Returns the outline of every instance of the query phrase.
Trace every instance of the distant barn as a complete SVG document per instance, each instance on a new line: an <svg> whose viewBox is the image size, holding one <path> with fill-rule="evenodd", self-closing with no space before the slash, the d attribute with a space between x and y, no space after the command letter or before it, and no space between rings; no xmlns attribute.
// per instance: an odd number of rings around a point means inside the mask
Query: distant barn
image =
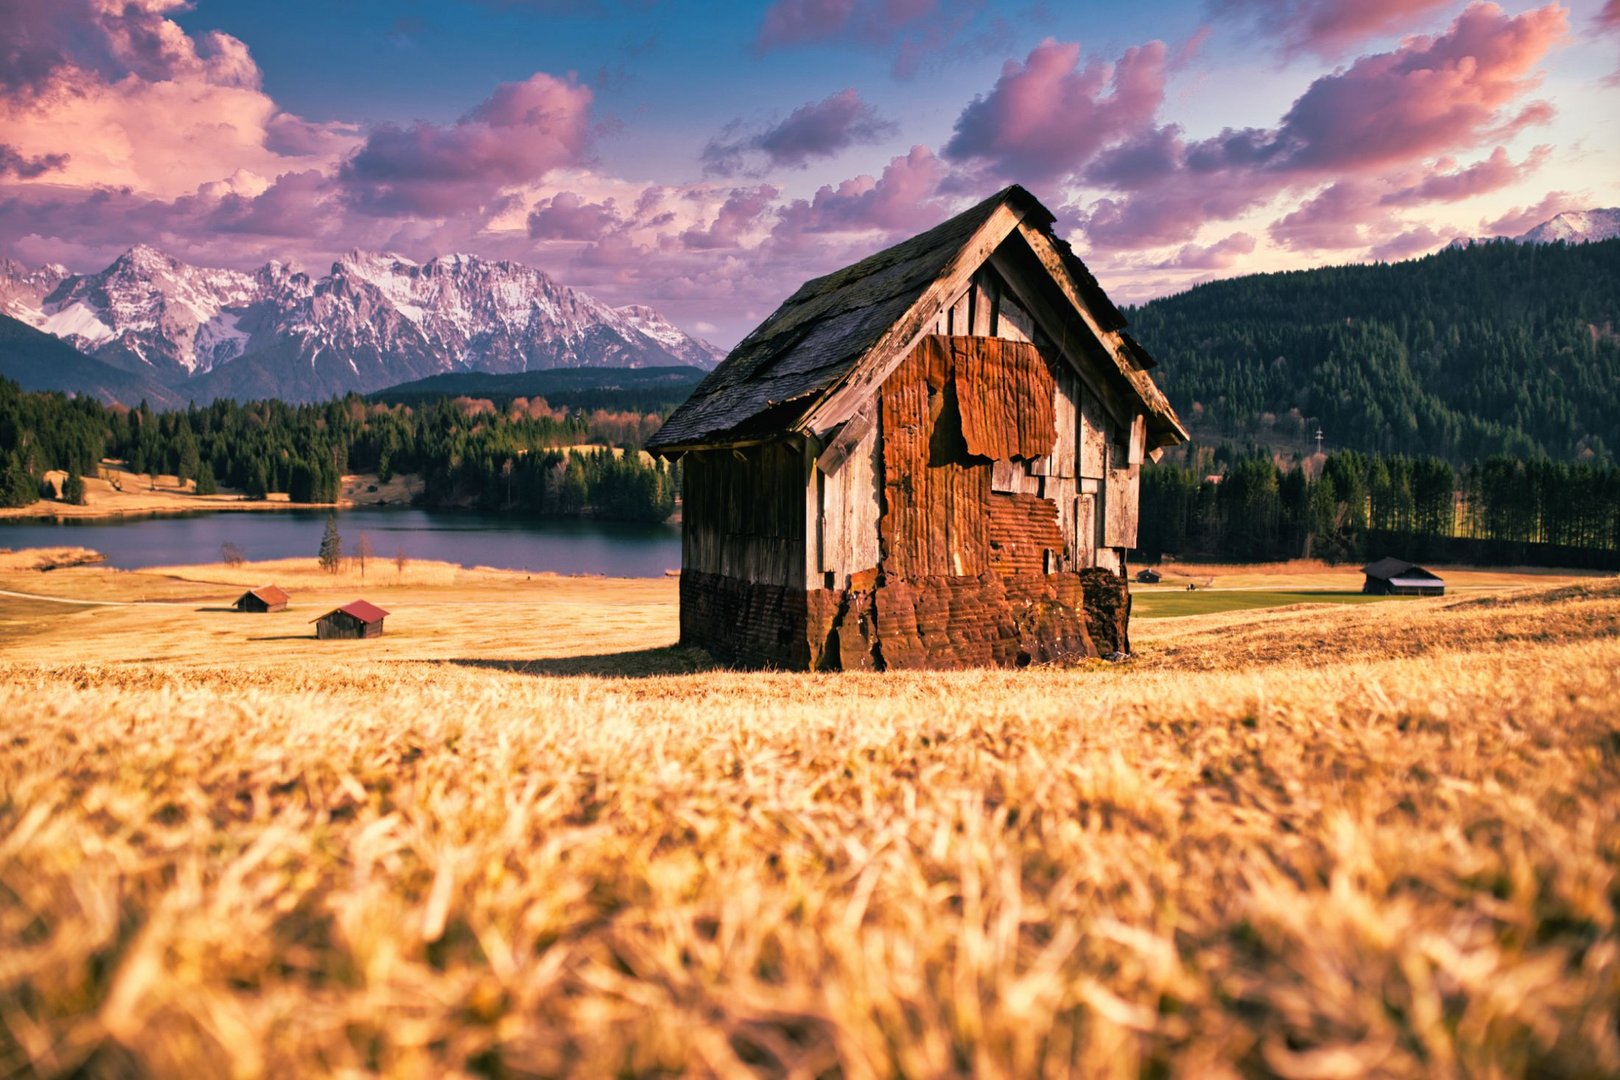
<svg viewBox="0 0 1620 1080"><path fill-rule="evenodd" d="M287 593L278 587L272 585L248 590L232 605L240 612L262 613L286 611L290 598Z"/></svg>
<svg viewBox="0 0 1620 1080"><path fill-rule="evenodd" d="M364 600L357 600L333 610L315 620L318 639L358 639L380 637L383 633L383 621L388 612Z"/></svg>
<svg viewBox="0 0 1620 1080"><path fill-rule="evenodd" d="M1126 553L1135 544L1140 463L1187 435L1148 372L1154 361L1124 330L1126 322L1070 247L1053 233L1054 216L1016 185L929 231L802 287L730 353L649 442L649 449L683 462L681 639L736 663L801 669L873 669L1003 664L1128 652Z"/></svg>
<svg viewBox="0 0 1620 1080"><path fill-rule="evenodd" d="M1401 595L1434 596L1444 595L1444 580L1429 571L1410 562L1392 557L1386 557L1364 566L1362 570L1365 576L1362 593L1376 595Z"/></svg>

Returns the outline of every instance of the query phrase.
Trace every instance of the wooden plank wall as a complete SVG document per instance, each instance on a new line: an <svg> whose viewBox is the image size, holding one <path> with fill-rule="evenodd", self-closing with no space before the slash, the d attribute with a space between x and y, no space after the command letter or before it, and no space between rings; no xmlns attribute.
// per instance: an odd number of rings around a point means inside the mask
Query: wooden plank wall
<svg viewBox="0 0 1620 1080"><path fill-rule="evenodd" d="M795 442L782 441L743 448L691 452L683 458L683 569L732 578L741 581L804 588L806 563L804 490L806 480L803 451Z"/></svg>
<svg viewBox="0 0 1620 1080"><path fill-rule="evenodd" d="M817 534L807 578L811 587L846 588L852 576L876 568L879 563L878 523L881 512L881 469L877 454L878 425L873 423L833 474L829 475L815 468L808 491L811 504L807 511L808 520L817 523Z"/></svg>

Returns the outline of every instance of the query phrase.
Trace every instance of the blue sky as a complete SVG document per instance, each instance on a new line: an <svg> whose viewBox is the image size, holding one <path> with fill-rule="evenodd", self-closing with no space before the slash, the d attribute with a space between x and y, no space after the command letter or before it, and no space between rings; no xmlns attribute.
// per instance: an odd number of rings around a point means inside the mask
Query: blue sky
<svg viewBox="0 0 1620 1080"><path fill-rule="evenodd" d="M199 0L0 0L11 38L0 46L0 255L93 270L136 241L206 264L252 266L275 257L314 269L354 246L424 259L456 250L526 262L616 303L647 302L722 345L735 341L799 283L930 225L1010 181L1030 186L1116 298L1139 301L1218 275L1423 254L1460 235L1521 231L1561 210L1620 204L1620 0L1493 4L1422 0L1196 0L1162 4L1001 3L973 0L778 0L748 5L647 0L285 1L273 4Z"/></svg>

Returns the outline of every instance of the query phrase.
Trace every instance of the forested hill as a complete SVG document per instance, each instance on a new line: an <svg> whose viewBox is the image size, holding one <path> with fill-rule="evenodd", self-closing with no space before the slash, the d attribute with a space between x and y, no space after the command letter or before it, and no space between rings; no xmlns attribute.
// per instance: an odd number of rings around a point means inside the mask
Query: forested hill
<svg viewBox="0 0 1620 1080"><path fill-rule="evenodd" d="M1252 438L1280 446L1309 446L1319 424L1330 447L1438 456L1468 462L1494 454L1613 461L1620 440L1620 240L1580 245L1479 244L1397 264L1357 265L1249 276L1202 285L1126 312L1134 334L1160 362L1153 374L1200 441Z"/></svg>

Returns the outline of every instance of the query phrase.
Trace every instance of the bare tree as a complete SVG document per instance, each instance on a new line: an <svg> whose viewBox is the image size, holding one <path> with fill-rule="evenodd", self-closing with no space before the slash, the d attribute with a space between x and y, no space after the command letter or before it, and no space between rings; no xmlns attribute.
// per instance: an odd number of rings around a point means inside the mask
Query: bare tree
<svg viewBox="0 0 1620 1080"><path fill-rule="evenodd" d="M233 568L242 566L246 560L244 552L235 543L227 541L221 545L221 558L226 565Z"/></svg>
<svg viewBox="0 0 1620 1080"><path fill-rule="evenodd" d="M403 547L397 549L393 559L398 574L401 578L409 562L408 557Z"/></svg>
<svg viewBox="0 0 1620 1080"><path fill-rule="evenodd" d="M362 532L358 537L354 551L354 556L358 563L362 579L365 577L366 565L368 558L372 557L374 553L373 546L368 534Z"/></svg>

